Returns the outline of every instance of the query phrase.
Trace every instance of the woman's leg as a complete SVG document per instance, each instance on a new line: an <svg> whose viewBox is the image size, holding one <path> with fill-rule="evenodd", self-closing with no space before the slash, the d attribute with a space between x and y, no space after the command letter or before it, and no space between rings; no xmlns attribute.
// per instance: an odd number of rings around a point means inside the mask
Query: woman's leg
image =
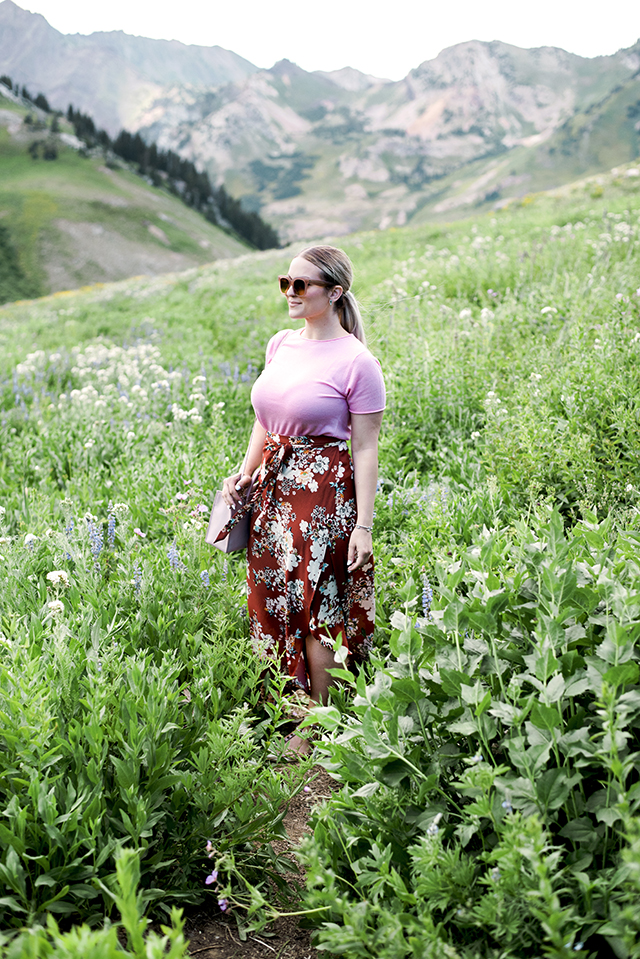
<svg viewBox="0 0 640 959"><path fill-rule="evenodd" d="M324 646L310 635L305 639L307 669L310 681L310 697L313 703L326 705L328 701L328 688L336 682L326 670L336 666L333 650ZM289 743L289 751L306 755L310 750L309 742L294 734Z"/></svg>
<svg viewBox="0 0 640 959"><path fill-rule="evenodd" d="M328 648L310 635L305 640L307 666L310 683L310 697L313 702L322 705L326 705L328 701L328 690L330 686L335 684L335 680L328 674L327 669L336 668L336 664L333 649Z"/></svg>

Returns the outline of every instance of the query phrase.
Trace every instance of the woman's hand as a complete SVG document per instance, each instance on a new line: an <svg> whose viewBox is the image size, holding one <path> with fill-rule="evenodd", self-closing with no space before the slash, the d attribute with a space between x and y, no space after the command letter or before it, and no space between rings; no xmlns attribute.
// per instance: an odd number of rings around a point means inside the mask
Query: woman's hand
<svg viewBox="0 0 640 959"><path fill-rule="evenodd" d="M252 479L251 474L242 474L240 471L224 479L222 486L222 495L225 502L229 507L233 508L241 504L244 499L244 494Z"/></svg>
<svg viewBox="0 0 640 959"><path fill-rule="evenodd" d="M351 573L361 568L369 562L373 555L373 551L372 536L371 532L361 528L355 528L350 537L348 553L348 572Z"/></svg>

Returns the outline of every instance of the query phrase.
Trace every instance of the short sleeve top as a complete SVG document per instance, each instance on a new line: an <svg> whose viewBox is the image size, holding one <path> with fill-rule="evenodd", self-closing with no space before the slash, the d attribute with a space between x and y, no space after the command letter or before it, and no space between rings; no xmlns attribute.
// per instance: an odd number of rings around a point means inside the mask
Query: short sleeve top
<svg viewBox="0 0 640 959"><path fill-rule="evenodd" d="M270 432L288 436L309 435L327 435L349 440L351 428L351 414L381 412L385 407L385 389L380 363L353 334L326 340L312 340L302 336L304 330L284 330L274 335L267 345L265 369L255 382L251 396L257 419Z"/></svg>

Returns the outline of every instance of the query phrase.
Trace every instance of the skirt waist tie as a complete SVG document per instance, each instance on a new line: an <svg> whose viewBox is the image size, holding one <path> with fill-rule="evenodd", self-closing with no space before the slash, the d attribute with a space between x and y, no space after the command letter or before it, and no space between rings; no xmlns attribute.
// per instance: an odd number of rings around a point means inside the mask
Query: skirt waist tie
<svg viewBox="0 0 640 959"><path fill-rule="evenodd" d="M275 495L278 476L282 467L296 450L341 446L346 450L348 445L345 440L326 435L314 436L285 436L267 431L263 451L263 458L254 482L252 491L246 502L235 510L230 520L218 535L216 541L224 539L239 521L251 511L257 515L253 524L253 536L258 536L263 532L265 516Z"/></svg>

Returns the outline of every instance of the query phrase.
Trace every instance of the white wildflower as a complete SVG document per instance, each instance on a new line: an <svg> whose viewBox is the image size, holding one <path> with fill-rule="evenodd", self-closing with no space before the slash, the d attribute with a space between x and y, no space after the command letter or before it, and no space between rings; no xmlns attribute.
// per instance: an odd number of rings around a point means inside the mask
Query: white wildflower
<svg viewBox="0 0 640 959"><path fill-rule="evenodd" d="M68 573L64 570L54 570L47 574L46 578L52 585L57 586L61 585L67 587L70 585Z"/></svg>

